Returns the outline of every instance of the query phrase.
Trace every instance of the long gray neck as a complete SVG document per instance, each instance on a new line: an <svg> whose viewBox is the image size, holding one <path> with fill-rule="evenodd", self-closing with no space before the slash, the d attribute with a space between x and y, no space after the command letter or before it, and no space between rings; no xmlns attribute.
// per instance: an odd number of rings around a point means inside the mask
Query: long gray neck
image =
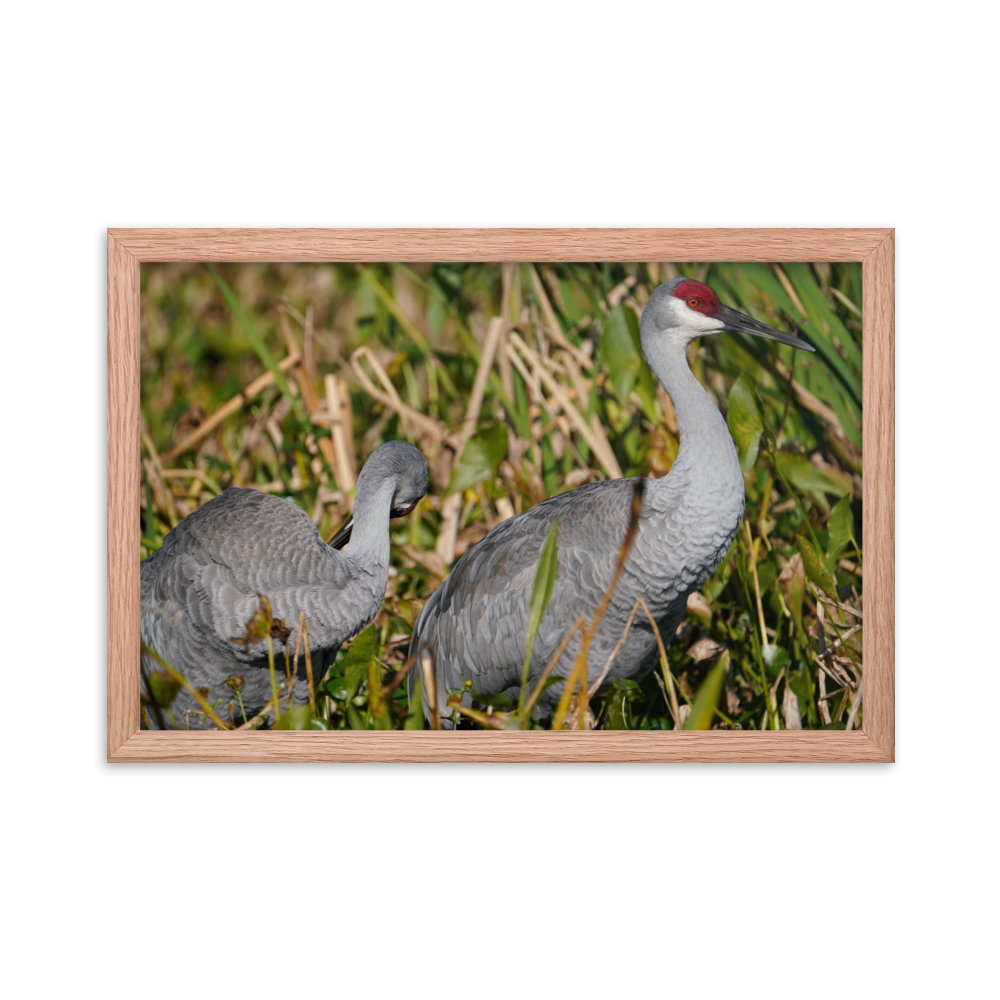
<svg viewBox="0 0 1000 1000"><path fill-rule="evenodd" d="M366 470L362 470L356 492L351 540L342 552L357 563L366 567L373 572L383 569L387 572L390 554L389 517L396 484L394 477L378 477L364 474Z"/></svg>
<svg viewBox="0 0 1000 1000"><path fill-rule="evenodd" d="M665 485L669 479L674 485L681 479L713 490L723 486L737 486L742 498L743 484L736 449L724 418L715 404L690 370L686 356L686 345L680 339L658 332L643 335L642 344L646 359L675 406L680 437L679 453L667 477L659 482Z"/></svg>

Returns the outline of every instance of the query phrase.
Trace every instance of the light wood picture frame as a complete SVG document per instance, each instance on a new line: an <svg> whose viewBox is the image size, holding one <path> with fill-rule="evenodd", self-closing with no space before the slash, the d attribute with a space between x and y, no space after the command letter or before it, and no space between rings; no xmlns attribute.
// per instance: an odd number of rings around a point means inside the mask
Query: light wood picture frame
<svg viewBox="0 0 1000 1000"><path fill-rule="evenodd" d="M109 762L176 761L420 762L491 761L585 762L608 761L892 762L895 758L894 615L894 229L108 229L108 358L107 443L108 479L107 758ZM863 535L865 547L864 711L862 731L623 731L551 732L443 731L389 732L361 731L165 732L140 730L139 551L140 417L140 263L173 261L392 262L453 261L584 261L861 261L863 278Z"/></svg>

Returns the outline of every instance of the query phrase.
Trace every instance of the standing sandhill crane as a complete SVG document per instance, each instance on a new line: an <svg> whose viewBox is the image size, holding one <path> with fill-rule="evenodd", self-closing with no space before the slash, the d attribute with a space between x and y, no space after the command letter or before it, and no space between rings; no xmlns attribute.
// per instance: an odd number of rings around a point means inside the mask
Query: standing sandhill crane
<svg viewBox="0 0 1000 1000"><path fill-rule="evenodd" d="M723 416L689 369L685 351L691 339L725 331L740 331L810 351L814 348L794 336L767 326L722 304L714 291L698 281L677 278L655 288L640 318L643 354L674 404L680 433L680 452L666 477L647 483L637 534L611 603L589 647L588 684L596 681L623 630L638 594L643 596L665 641L669 641L684 614L688 594L701 587L725 556L741 522L746 497L737 452ZM471 700L465 682L479 695L504 694L518 702L532 589L540 552L553 518L557 517L558 564L553 594L534 643L530 667L530 690L574 622L581 616L589 622L610 582L629 523L634 479L592 483L552 498L497 526L466 554L426 604L414 629L411 652L429 651L435 664L439 711L445 716L448 692L463 688L465 704ZM641 679L657 662L657 643L648 619L637 617L606 678ZM564 685L556 682L541 695L534 713L540 719L552 714ZM576 636L554 669L555 675L566 677L575 661L581 640Z"/></svg>
<svg viewBox="0 0 1000 1000"><path fill-rule="evenodd" d="M428 465L422 454L407 442L393 441L381 445L367 461L358 479L351 531L340 533L351 541L342 551L325 543L308 515L292 502L251 489L232 488L195 510L168 534L162 546L141 564L141 641L185 675L194 688L209 688L208 703L233 700L233 691L225 683L232 674L246 678L240 694L248 717L262 709L271 698L266 639L246 649L231 640L243 634L262 593L269 599L273 618L282 618L293 631L289 641L294 649L300 609L304 611L313 660L315 682L319 683L342 643L372 621L380 606L387 586L390 551L389 519L410 512L427 490ZM184 716L209 728L192 697L182 690L171 707L176 721L185 729ZM299 704L308 698L303 657L293 692ZM143 654L143 668L156 671L157 665ZM284 675L284 655L274 657Z"/></svg>

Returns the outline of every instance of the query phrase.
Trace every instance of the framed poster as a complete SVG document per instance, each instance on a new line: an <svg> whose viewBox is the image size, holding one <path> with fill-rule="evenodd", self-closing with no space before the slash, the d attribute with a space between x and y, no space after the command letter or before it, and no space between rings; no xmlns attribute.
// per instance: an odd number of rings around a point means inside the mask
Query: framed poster
<svg viewBox="0 0 1000 1000"><path fill-rule="evenodd" d="M133 230L108 230L108 757L114 760L689 760L894 760L894 231L888 230ZM725 261L860 262L863 286L864 520L864 698L861 731L743 731L667 732L638 731L270 732L144 732L139 730L139 602L137 550L141 543L137 505L140 494L139 375L139 262L168 261L342 261L346 262L507 261Z"/></svg>

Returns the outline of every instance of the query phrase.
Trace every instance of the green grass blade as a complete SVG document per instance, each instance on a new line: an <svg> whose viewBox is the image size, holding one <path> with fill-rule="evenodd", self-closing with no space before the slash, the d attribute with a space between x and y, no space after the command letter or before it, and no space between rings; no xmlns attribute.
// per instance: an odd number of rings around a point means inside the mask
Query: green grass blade
<svg viewBox="0 0 1000 1000"><path fill-rule="evenodd" d="M778 311L790 316L800 316L806 319L793 304L789 296L780 282L765 264L753 262L746 262L738 264L738 269L750 282L767 295L773 305Z"/></svg>
<svg viewBox="0 0 1000 1000"><path fill-rule="evenodd" d="M861 400L860 372L861 364L860 350L854 340L826 302L822 292L809 271L808 265L799 263L783 263L782 267L798 294L808 315L808 322L802 325L813 345L840 378L859 404ZM835 336L848 356L847 361L840 355L833 342Z"/></svg>
<svg viewBox="0 0 1000 1000"><path fill-rule="evenodd" d="M831 570L835 570L836 560L854 536L853 517L849 496L843 496L833 508L827 523L828 534L827 557L827 564Z"/></svg>
<svg viewBox="0 0 1000 1000"><path fill-rule="evenodd" d="M414 685L413 693L410 703L410 712L404 719L402 729L407 730L424 730L423 695L423 681L418 669L415 673L416 679Z"/></svg>
<svg viewBox="0 0 1000 1000"><path fill-rule="evenodd" d="M263 364L272 374L275 384L289 401L292 411L301 422L306 423L307 417L298 400L291 392L287 382L266 345L257 333L251 320L242 307L232 290L215 268L205 263L205 268L229 305Z"/></svg>
<svg viewBox="0 0 1000 1000"><path fill-rule="evenodd" d="M807 368L801 366L797 378L806 388L835 411L845 432L855 445L860 448L862 444L861 436L857 425L861 418L861 408L859 403L842 388L842 384L834 378L826 367L815 364Z"/></svg>
<svg viewBox="0 0 1000 1000"><path fill-rule="evenodd" d="M519 717L523 711L529 675L532 650L539 626L552 594L557 570L557 535L558 519L554 517L549 532L542 547L533 585L528 626L525 655L523 664L518 709Z"/></svg>
<svg viewBox="0 0 1000 1000"><path fill-rule="evenodd" d="M698 689L689 715L683 726L683 730L709 730L715 715L716 708L722 691L724 679L730 663L729 651L725 650Z"/></svg>
<svg viewBox="0 0 1000 1000"><path fill-rule="evenodd" d="M763 421L756 399L756 387L748 375L741 375L734 383L729 393L726 418L729 428L737 447L740 464L743 472L748 474L753 468L758 454L760 438L764 428Z"/></svg>
<svg viewBox="0 0 1000 1000"><path fill-rule="evenodd" d="M422 334L405 314L393 296L382 286L374 272L367 268L362 268L360 273L362 278L369 284L375 293L417 347L426 358L431 359L431 348Z"/></svg>
<svg viewBox="0 0 1000 1000"><path fill-rule="evenodd" d="M345 664L346 701L350 702L355 697L362 682L367 677L369 664L374 661L376 650L375 624L371 624L356 636L347 652Z"/></svg>
<svg viewBox="0 0 1000 1000"><path fill-rule="evenodd" d="M834 600L838 600L835 577L826 564L819 550L812 545L810 541L802 536L797 536L796 543L801 555L806 576Z"/></svg>
<svg viewBox="0 0 1000 1000"><path fill-rule="evenodd" d="M435 286L429 283L405 264L398 264L399 268L421 286L436 297L442 304L449 316L454 321L456 331L463 345L477 365L481 357L481 347L452 304Z"/></svg>
<svg viewBox="0 0 1000 1000"><path fill-rule="evenodd" d="M478 484L488 477L495 477L501 462L508 453L509 439L506 424L496 421L488 427L474 436L467 442L457 463L453 468L447 491L449 493L460 492Z"/></svg>
<svg viewBox="0 0 1000 1000"><path fill-rule="evenodd" d="M836 314L817 283L808 265L801 263L786 263L784 268L814 322L819 321L829 333L840 341L850 363L855 369L860 370L862 363L861 350L854 338L846 328Z"/></svg>

